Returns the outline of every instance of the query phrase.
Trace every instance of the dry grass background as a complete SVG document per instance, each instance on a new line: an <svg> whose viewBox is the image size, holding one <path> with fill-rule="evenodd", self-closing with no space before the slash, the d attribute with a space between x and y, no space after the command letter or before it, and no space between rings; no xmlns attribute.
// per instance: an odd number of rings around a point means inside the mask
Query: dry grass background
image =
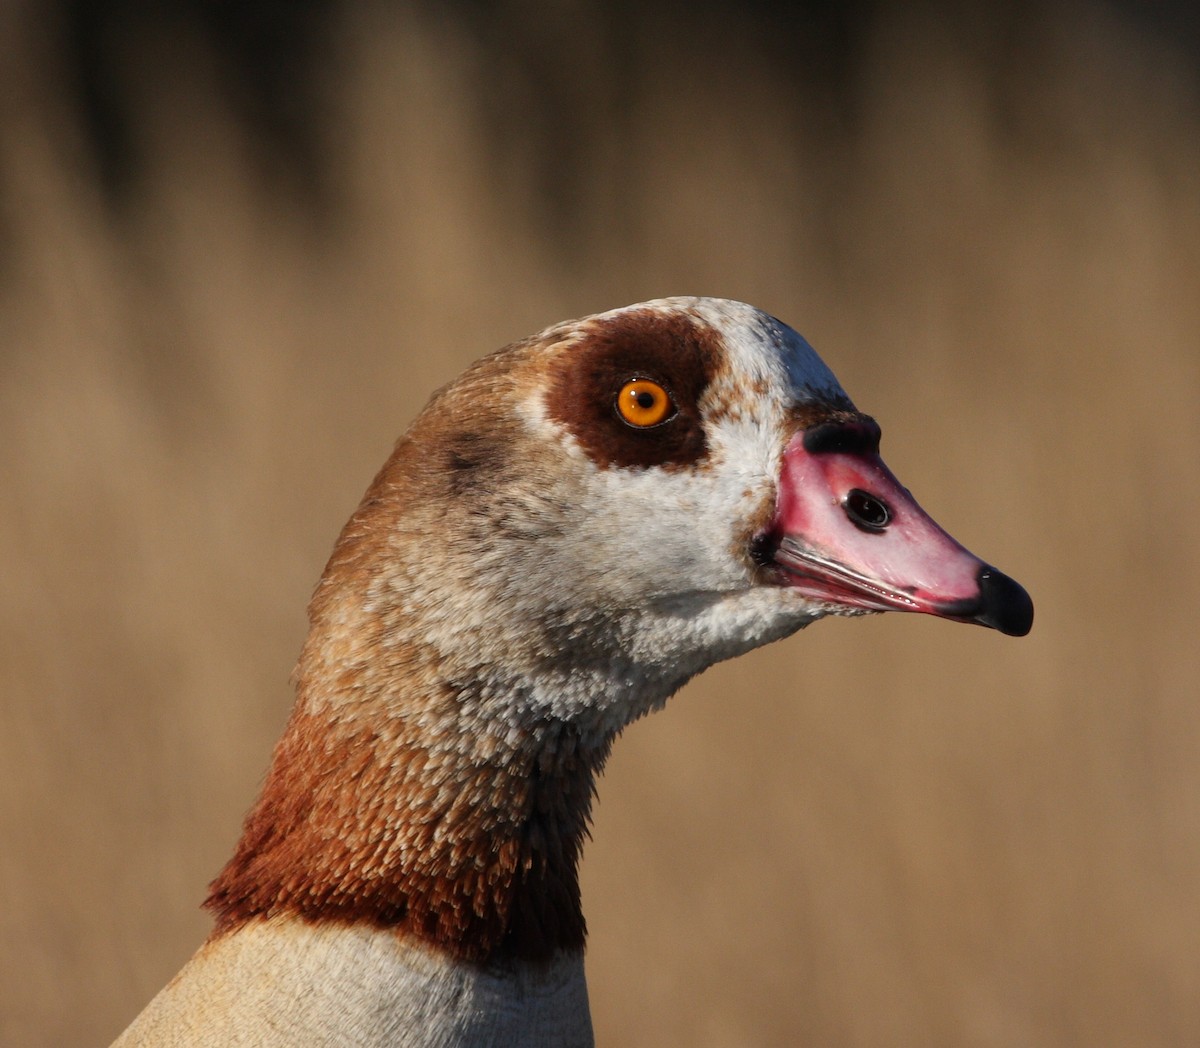
<svg viewBox="0 0 1200 1048"><path fill-rule="evenodd" d="M763 26L713 6L690 18L632 13L618 68L587 3L540 13L521 43L542 56L541 81L523 76L519 49L505 66L452 16L413 8L357 9L337 30L324 142L335 204L318 220L259 172L245 136L212 99L212 70L183 37L144 46L129 82L148 159L133 205L117 218L102 199L61 93L53 54L30 5L5 8L0 107L0 1043L14 1046L107 1044L204 937L203 888L230 851L289 706L288 673L305 631L304 606L337 531L395 438L431 391L484 351L564 317L664 294L709 293L752 300L812 339L860 405L883 420L887 460L945 527L1030 588L1039 616L1027 640L902 615L819 625L791 640L711 671L621 740L604 781L584 874L594 1018L602 1045L1200 1045L1200 605L1200 106L1193 55L1107 6L1082 4L960 17L914 5L883 5L870 20L845 90L845 120L764 54ZM522 91L563 90L574 120L562 164L522 119Z"/></svg>

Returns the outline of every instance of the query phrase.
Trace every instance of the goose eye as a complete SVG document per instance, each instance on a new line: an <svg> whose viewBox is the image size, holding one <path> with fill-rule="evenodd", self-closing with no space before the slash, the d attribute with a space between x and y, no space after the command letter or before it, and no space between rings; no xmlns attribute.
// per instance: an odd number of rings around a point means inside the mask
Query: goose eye
<svg viewBox="0 0 1200 1048"><path fill-rule="evenodd" d="M616 407L618 414L626 423L638 428L648 428L661 424L675 415L675 407L666 389L654 381L643 379L628 381L622 388L617 396Z"/></svg>

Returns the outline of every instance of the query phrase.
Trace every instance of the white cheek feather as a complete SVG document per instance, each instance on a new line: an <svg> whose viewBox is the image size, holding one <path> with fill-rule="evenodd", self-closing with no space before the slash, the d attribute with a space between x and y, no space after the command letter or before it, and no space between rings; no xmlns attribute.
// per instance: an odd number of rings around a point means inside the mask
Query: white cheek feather
<svg viewBox="0 0 1200 1048"><path fill-rule="evenodd" d="M581 477L577 524L560 542L568 560L586 566L614 606L634 610L644 602L687 593L735 590L749 586L750 574L745 563L732 555L738 523L751 518L764 503L773 499L780 454L778 443L759 420L730 419L727 425L710 434L710 458L699 468L599 468L570 435L546 415L541 395L531 395L522 406L528 424L539 440L555 442L574 463Z"/></svg>

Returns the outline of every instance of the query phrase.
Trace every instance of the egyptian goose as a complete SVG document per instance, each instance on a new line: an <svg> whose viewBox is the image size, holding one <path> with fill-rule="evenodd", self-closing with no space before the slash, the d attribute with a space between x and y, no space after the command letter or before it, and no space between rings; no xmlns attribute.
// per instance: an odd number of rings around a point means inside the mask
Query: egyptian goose
<svg viewBox="0 0 1200 1048"><path fill-rule="evenodd" d="M118 1040L117 1045L583 1046L593 1042L583 964L585 931L577 872L594 786L616 734L709 665L792 633L823 616L897 610L924 612L1023 636L1032 626L1032 605L1023 588L968 553L926 516L878 457L879 427L853 405L811 346L783 323L744 303L678 297L641 304L555 326L482 359L434 397L398 444L338 540L309 608L311 627L296 673L297 702L235 853L210 888L213 934Z"/></svg>

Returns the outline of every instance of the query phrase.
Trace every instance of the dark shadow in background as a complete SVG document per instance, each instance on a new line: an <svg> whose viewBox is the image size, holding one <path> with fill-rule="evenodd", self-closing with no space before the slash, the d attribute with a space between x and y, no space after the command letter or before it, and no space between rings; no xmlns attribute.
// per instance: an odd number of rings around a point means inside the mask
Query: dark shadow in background
<svg viewBox="0 0 1200 1048"><path fill-rule="evenodd" d="M765 62L785 73L802 93L818 96L831 132L852 120L856 61L876 7L872 0L845 3L813 2L782 6L760 0L735 6L713 2L596 3L559 13L551 7L532 18L525 5L458 0L416 6L428 16L456 22L482 58L478 101L497 162L512 148L529 149L536 183L530 196L544 206L547 225L569 232L581 185L588 177L586 141L599 120L618 134L637 97L637 65L650 61L673 28L718 33L733 15ZM293 195L302 209L319 215L337 203L325 135L332 86L338 82L337 25L355 5L337 0L185 0L165 7L145 0L61 0L52 12L53 42L68 101L105 200L118 216L135 203L145 173L148 144L139 132L137 96L154 87L144 80L173 74L152 52L168 42L177 53L198 52L211 68L220 102L246 137L267 189ZM576 61L581 50L593 57L585 74Z"/></svg>
<svg viewBox="0 0 1200 1048"><path fill-rule="evenodd" d="M855 101L866 41L882 6L874 1L781 3L760 0L731 4L713 0L587 3L567 8L474 0L425 1L407 8L430 18L453 21L468 37L479 60L477 99L493 159L501 171L519 167L549 242L567 243L578 231L597 126L619 143L638 94L638 70L654 63L655 48L671 46L673 35L727 34L730 24L773 74L792 82L818 134L834 144L853 132L857 115ZM349 0L183 0L166 6L146 0L60 0L42 9L68 110L77 124L89 172L118 223L138 203L150 147L139 127L139 99L176 71L162 53L199 56L209 70L218 101L244 135L266 191L311 223L336 216L338 194L327 136L338 121L332 88L340 82L338 31L342 19L369 6ZM1023 30L1048 8L1046 0L1020 0L1016 3L930 4L1003 66ZM1200 55L1200 6L1181 0L1135 3L1110 4L1131 19Z"/></svg>

